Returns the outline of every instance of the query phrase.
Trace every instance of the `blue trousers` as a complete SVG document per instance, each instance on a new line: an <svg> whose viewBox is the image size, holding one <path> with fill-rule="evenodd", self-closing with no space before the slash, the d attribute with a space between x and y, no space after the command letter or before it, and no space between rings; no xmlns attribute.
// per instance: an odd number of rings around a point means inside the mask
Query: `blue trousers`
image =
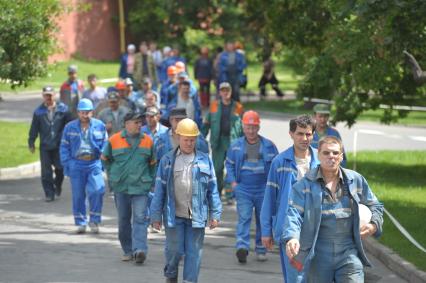
<svg viewBox="0 0 426 283"><path fill-rule="evenodd" d="M54 198L55 192L60 194L63 181L64 177L63 170L62 166L60 162L59 149L49 150L40 149L41 174L41 179L44 192L46 197L50 198ZM52 165L55 169L55 178L53 178L53 174Z"/></svg>
<svg viewBox="0 0 426 283"><path fill-rule="evenodd" d="M118 233L120 244L125 255L131 255L141 251L146 254L148 249L147 242L147 229L148 225L147 216L147 211L148 195L130 195L126 193L115 192L115 203L118 215Z"/></svg>
<svg viewBox="0 0 426 283"><path fill-rule="evenodd" d="M75 224L79 226L87 225L86 208L86 193L88 197L89 207L90 222L95 223L101 223L101 216L103 201L103 197L105 190L105 185L102 173L101 165L99 161L94 162L94 163L82 166L77 165L70 167L70 178L72 190L73 216L74 215Z"/></svg>
<svg viewBox="0 0 426 283"><path fill-rule="evenodd" d="M258 254L266 254L266 248L262 245L261 238L260 213L264 196L264 192L257 192L251 193L246 191L242 185L238 185L234 192L236 197L237 207L238 221L236 229L236 249L244 248L248 251L250 250L250 228L253 211L254 208L255 216L256 231L255 242L255 252Z"/></svg>
<svg viewBox="0 0 426 283"><path fill-rule="evenodd" d="M202 255L205 230L204 228L192 228L192 220L183 218L176 217L176 224L174 228L165 227L166 239L166 248L165 252L166 260L166 265L164 269L164 275L168 278L176 278L178 275L178 269L181 258L184 257L183 279L186 282L197 282L201 264L201 259Z"/></svg>

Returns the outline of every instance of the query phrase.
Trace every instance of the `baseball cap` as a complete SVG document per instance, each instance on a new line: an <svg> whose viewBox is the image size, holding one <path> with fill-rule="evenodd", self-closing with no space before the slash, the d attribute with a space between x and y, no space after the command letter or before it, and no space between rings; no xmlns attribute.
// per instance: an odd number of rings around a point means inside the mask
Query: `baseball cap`
<svg viewBox="0 0 426 283"><path fill-rule="evenodd" d="M226 88L231 89L231 85L227 82L223 82L219 85L219 89L221 89Z"/></svg>
<svg viewBox="0 0 426 283"><path fill-rule="evenodd" d="M79 68L75 65L69 65L68 68L68 73L76 73L78 69Z"/></svg>
<svg viewBox="0 0 426 283"><path fill-rule="evenodd" d="M140 120L142 119L142 115L140 113L136 113L132 111L130 112L128 112L124 117L124 122L126 122L132 120Z"/></svg>
<svg viewBox="0 0 426 283"><path fill-rule="evenodd" d="M112 100L115 101L119 100L119 96L117 92L113 91L111 92L109 92L107 96L108 98L108 100Z"/></svg>
<svg viewBox="0 0 426 283"><path fill-rule="evenodd" d="M177 118L187 118L187 116L186 109L184 108L175 108L171 110L170 113L169 117L172 118L172 117Z"/></svg>
<svg viewBox="0 0 426 283"><path fill-rule="evenodd" d="M133 85L133 83L132 79L128 78L125 79L125 83L128 87L128 85Z"/></svg>
<svg viewBox="0 0 426 283"><path fill-rule="evenodd" d="M323 114L330 114L330 109L328 105L324 104L316 104L313 108L314 113Z"/></svg>
<svg viewBox="0 0 426 283"><path fill-rule="evenodd" d="M55 92L53 87L51 86L45 86L46 87L43 87L42 92L43 96L45 94L54 94Z"/></svg>
<svg viewBox="0 0 426 283"><path fill-rule="evenodd" d="M144 114L147 115L151 116L155 116L160 113L159 112L159 111L157 107L155 106L151 106L147 108Z"/></svg>

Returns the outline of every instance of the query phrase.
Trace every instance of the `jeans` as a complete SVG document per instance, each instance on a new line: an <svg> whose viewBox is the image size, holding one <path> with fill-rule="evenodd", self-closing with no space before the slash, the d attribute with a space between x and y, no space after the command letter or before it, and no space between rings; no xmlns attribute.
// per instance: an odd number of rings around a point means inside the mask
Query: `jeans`
<svg viewBox="0 0 426 283"><path fill-rule="evenodd" d="M254 208L255 212L256 232L255 241L255 252L258 254L266 254L266 248L262 245L261 238L260 215L264 194L259 192L255 193L251 193L242 190L241 185L237 185L235 192L237 207L238 221L236 229L236 248L238 249L242 248L248 251L250 248L250 228L253 211Z"/></svg>
<svg viewBox="0 0 426 283"><path fill-rule="evenodd" d="M130 195L126 193L117 192L114 194L115 198L115 203L118 215L118 236L123 251L125 255L131 255L141 251L146 254L148 249L147 244L147 227L148 229L147 213L148 195Z"/></svg>
<svg viewBox="0 0 426 283"><path fill-rule="evenodd" d="M41 179L44 192L46 197L50 198L54 198L55 194L60 195L63 181L64 177L63 170L60 160L59 153L59 149L48 150L40 149L41 174ZM55 178L53 178L53 174L52 165L55 169Z"/></svg>
<svg viewBox="0 0 426 283"><path fill-rule="evenodd" d="M101 223L101 214L103 202L103 197L105 190L105 185L100 164L97 160L95 163L89 165L81 166L77 165L70 168L70 177L72 192L72 200L74 220L76 225L81 226L87 225L86 210L86 192L88 197L90 212L90 222L95 223Z"/></svg>
<svg viewBox="0 0 426 283"><path fill-rule="evenodd" d="M204 228L192 228L192 220L183 218L176 217L175 222L175 227L165 227L166 239L166 249L165 253L166 257L166 265L164 269L164 275L168 278L177 278L178 274L178 269L180 260L184 256L183 280L187 282L197 282L201 264L201 260L205 230Z"/></svg>

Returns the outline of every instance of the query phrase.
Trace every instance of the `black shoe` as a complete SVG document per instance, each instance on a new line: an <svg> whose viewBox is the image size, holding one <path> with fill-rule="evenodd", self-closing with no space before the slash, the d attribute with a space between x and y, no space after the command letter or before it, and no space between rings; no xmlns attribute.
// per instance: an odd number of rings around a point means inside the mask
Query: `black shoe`
<svg viewBox="0 0 426 283"><path fill-rule="evenodd" d="M239 263L245 263L247 262L247 258L248 252L246 249L241 248L239 249L238 249L236 253L236 257L238 258Z"/></svg>
<svg viewBox="0 0 426 283"><path fill-rule="evenodd" d="M56 187L55 190L55 195L58 197L61 195L62 189L61 187Z"/></svg>
<svg viewBox="0 0 426 283"><path fill-rule="evenodd" d="M47 197L45 198L45 202L53 202L54 201L54 197L53 196L51 197Z"/></svg>
<svg viewBox="0 0 426 283"><path fill-rule="evenodd" d="M146 258L146 256L144 252L137 252L135 255L135 263L138 264L143 264Z"/></svg>

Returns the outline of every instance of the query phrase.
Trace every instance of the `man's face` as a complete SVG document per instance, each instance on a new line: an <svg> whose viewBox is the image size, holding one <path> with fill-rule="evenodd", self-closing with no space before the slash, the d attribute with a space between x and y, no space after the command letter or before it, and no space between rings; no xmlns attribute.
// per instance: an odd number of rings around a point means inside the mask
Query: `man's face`
<svg viewBox="0 0 426 283"><path fill-rule="evenodd" d="M184 118L171 117L170 120L170 122L173 132L176 130L177 126L177 125L180 121L184 119Z"/></svg>
<svg viewBox="0 0 426 283"><path fill-rule="evenodd" d="M44 104L48 106L52 106L54 103L54 99L55 95L53 94L43 94L43 96Z"/></svg>
<svg viewBox="0 0 426 283"><path fill-rule="evenodd" d="M146 93L152 89L152 87L150 83L143 83L142 88L144 92L145 93Z"/></svg>
<svg viewBox="0 0 426 283"><path fill-rule="evenodd" d="M77 73L75 72L69 72L68 75L70 81L75 81L77 78Z"/></svg>
<svg viewBox="0 0 426 283"><path fill-rule="evenodd" d="M108 99L108 104L111 109L111 110L116 111L119 107L119 101L117 100L110 99L109 101Z"/></svg>
<svg viewBox="0 0 426 283"><path fill-rule="evenodd" d="M249 142L253 142L257 141L258 137L258 134L260 127L259 125L251 125L243 124L243 131L246 138Z"/></svg>
<svg viewBox="0 0 426 283"><path fill-rule="evenodd" d="M316 113L314 118L315 118L317 125L320 128L325 128L327 126L329 118L329 114Z"/></svg>
<svg viewBox="0 0 426 283"><path fill-rule="evenodd" d="M189 96L190 90L190 86L186 84L180 84L180 92L184 98L188 98Z"/></svg>
<svg viewBox="0 0 426 283"><path fill-rule="evenodd" d="M339 167L341 162L343 159L343 155L341 150L339 144L335 143L324 143L321 147L318 152L318 156L320 163L321 169L324 171L331 171L335 172Z"/></svg>
<svg viewBox="0 0 426 283"><path fill-rule="evenodd" d="M78 111L78 115L80 122L84 123L88 123L93 114L93 111Z"/></svg>
<svg viewBox="0 0 426 283"><path fill-rule="evenodd" d="M145 45L147 44L141 44L139 47L139 49L142 54L146 54L148 50L147 46Z"/></svg>
<svg viewBox="0 0 426 283"><path fill-rule="evenodd" d="M310 144L313 138L312 129L310 126L304 128L297 126L295 132L289 132L290 135L293 140L295 148L300 151L304 151L308 150Z"/></svg>
<svg viewBox="0 0 426 283"><path fill-rule="evenodd" d="M127 98L128 95L127 90L128 89L119 89L121 90L117 90L118 94L121 98Z"/></svg>
<svg viewBox="0 0 426 283"><path fill-rule="evenodd" d="M127 91L129 94L132 93L133 89L133 85L131 84L127 85L126 84Z"/></svg>
<svg viewBox="0 0 426 283"><path fill-rule="evenodd" d="M219 93L222 99L226 101L231 99L231 89L227 88L224 88L220 89Z"/></svg>
<svg viewBox="0 0 426 283"><path fill-rule="evenodd" d="M234 51L234 44L231 42L227 42L225 47L228 52L230 52Z"/></svg>
<svg viewBox="0 0 426 283"><path fill-rule="evenodd" d="M147 92L144 99L146 106L146 107L155 106L156 104L156 97L152 92L148 92L148 94Z"/></svg>
<svg viewBox="0 0 426 283"><path fill-rule="evenodd" d="M147 125L151 128L152 128L156 127L159 120L158 121L157 115L146 115L146 119Z"/></svg>
<svg viewBox="0 0 426 283"><path fill-rule="evenodd" d="M188 154L190 154L194 152L196 143L196 138L198 137L188 137L179 135L179 143L180 149L183 153Z"/></svg>
<svg viewBox="0 0 426 283"><path fill-rule="evenodd" d="M140 119L136 119L138 120L129 120L125 122L125 126L126 130L130 135L134 135L140 132L142 124L142 120Z"/></svg>
<svg viewBox="0 0 426 283"><path fill-rule="evenodd" d="M95 88L97 83L97 79L95 78L91 78L93 79L88 80L89 85L91 88Z"/></svg>

